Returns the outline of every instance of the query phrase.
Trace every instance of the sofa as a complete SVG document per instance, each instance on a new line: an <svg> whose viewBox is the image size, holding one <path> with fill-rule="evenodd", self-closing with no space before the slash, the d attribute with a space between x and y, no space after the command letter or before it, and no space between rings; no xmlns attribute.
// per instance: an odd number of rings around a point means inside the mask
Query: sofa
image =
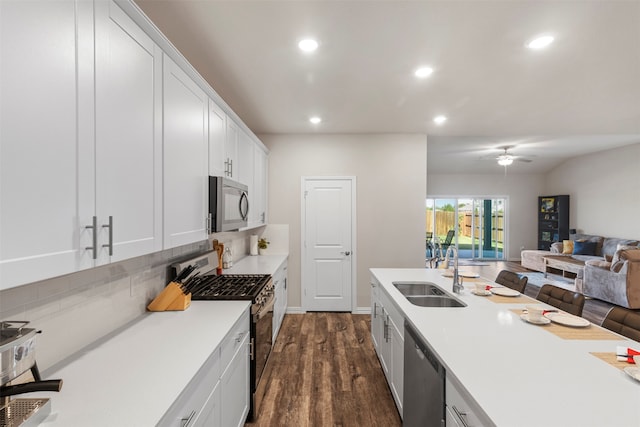
<svg viewBox="0 0 640 427"><path fill-rule="evenodd" d="M553 255L567 256L584 262L585 266L582 274L578 274L576 281L576 288L586 296L602 300L617 305L634 309L640 309L640 244L638 240L614 238L582 234L572 234L569 242L557 242L552 244L550 251L534 250L524 250L521 254L521 262L523 267L537 271L545 272L544 256ZM580 246L580 251L568 250L572 245ZM582 251L587 246L593 251Z"/></svg>

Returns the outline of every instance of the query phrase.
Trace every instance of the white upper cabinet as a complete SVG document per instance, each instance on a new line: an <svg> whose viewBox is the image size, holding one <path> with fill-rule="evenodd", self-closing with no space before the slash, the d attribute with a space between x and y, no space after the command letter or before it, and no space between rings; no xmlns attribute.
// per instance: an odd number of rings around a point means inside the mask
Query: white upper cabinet
<svg viewBox="0 0 640 427"><path fill-rule="evenodd" d="M228 118L227 120L225 146L225 158L224 162L225 172L224 176L233 179L237 179L237 173L236 171L238 154L239 132L240 131L238 126L232 119Z"/></svg>
<svg viewBox="0 0 640 427"><path fill-rule="evenodd" d="M64 1L0 1L0 279L0 290L92 266L93 260L86 253L80 239L83 232L79 211L91 210L92 206L82 206L80 179L92 175L91 164L84 163L88 169L81 169L87 153L82 145L87 143L85 136L93 134L90 122L80 123L81 118L91 117L92 107L86 96L91 94L91 52L76 44L76 29L79 35L92 34L92 17L84 2Z"/></svg>
<svg viewBox="0 0 640 427"><path fill-rule="evenodd" d="M209 126L208 130L209 134L209 175L214 176L226 176L226 157L225 150L226 146L227 124L227 117L225 113L213 100L209 99Z"/></svg>
<svg viewBox="0 0 640 427"><path fill-rule="evenodd" d="M254 166L254 142L248 134L244 130L240 130L238 139L237 160L237 164L234 164L234 180L246 185L249 187L249 191L250 203L253 191L254 192L253 186Z"/></svg>
<svg viewBox="0 0 640 427"><path fill-rule="evenodd" d="M249 225L255 227L263 225L267 223L267 187L268 157L267 153L263 148L261 144L255 143L253 148L254 150L254 167L252 193L253 198L250 213L250 221Z"/></svg>
<svg viewBox="0 0 640 427"><path fill-rule="evenodd" d="M206 219L208 208L208 114L209 110L208 98L202 89L166 55L164 55L163 85L164 93L164 204L164 248L170 248L207 239Z"/></svg>
<svg viewBox="0 0 640 427"><path fill-rule="evenodd" d="M162 51L115 3L100 1L95 3L96 27L95 83L96 109L96 214L98 222L99 262L116 261L162 250ZM112 229L108 227L111 218Z"/></svg>

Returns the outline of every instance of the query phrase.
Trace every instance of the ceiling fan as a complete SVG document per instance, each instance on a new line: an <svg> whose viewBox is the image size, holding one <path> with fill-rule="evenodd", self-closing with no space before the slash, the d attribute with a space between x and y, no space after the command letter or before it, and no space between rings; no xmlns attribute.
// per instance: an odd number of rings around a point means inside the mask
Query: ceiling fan
<svg viewBox="0 0 640 427"><path fill-rule="evenodd" d="M499 165L505 167L511 165L514 161L518 161L528 163L532 162L532 160L526 157L520 156L515 155L509 152L509 149L514 148L511 146L507 146L499 148L505 151L504 152L495 157L490 157L496 160Z"/></svg>

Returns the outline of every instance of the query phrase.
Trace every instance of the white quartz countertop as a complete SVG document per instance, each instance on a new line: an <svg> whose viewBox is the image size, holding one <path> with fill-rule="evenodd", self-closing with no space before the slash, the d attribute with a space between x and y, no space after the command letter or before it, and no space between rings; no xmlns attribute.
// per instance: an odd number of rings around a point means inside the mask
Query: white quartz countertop
<svg viewBox="0 0 640 427"><path fill-rule="evenodd" d="M288 256L287 254L277 254L275 255L269 255L247 256L239 260L235 261L231 268L223 270L223 274L274 274L281 265L287 260Z"/></svg>
<svg viewBox="0 0 640 427"><path fill-rule="evenodd" d="M230 329L241 316L249 310L249 301L193 301L186 311L146 313L135 321L66 361L61 366L47 370L45 379L63 379L62 391L58 393L33 393L31 397L50 397L53 410L41 426L86 427L139 427L156 425L208 358L220 344Z"/></svg>
<svg viewBox="0 0 640 427"><path fill-rule="evenodd" d="M468 305L463 308L426 308L413 305L392 285L393 281L426 281L436 283L452 295L452 279L443 277L441 269L381 269L373 268L371 272L408 320L436 352L449 376L455 377L496 426L540 427L600 426L640 427L640 382L633 380L622 371L593 356L590 352L615 352L617 344L640 349L640 344L620 336L620 340L564 340L539 326L525 322L509 309L524 308L516 296L513 304L496 303L485 297L473 295L470 291L471 284L457 297Z"/></svg>

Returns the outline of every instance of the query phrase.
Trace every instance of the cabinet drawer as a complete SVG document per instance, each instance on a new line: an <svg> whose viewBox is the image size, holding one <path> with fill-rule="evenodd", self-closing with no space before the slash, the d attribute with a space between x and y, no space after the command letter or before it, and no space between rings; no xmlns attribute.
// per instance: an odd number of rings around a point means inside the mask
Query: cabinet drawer
<svg viewBox="0 0 640 427"><path fill-rule="evenodd" d="M182 427L188 418L194 419L198 417L201 410L205 405L207 400L218 383L221 373L220 354L219 349L216 349L190 382L177 399L171 406L158 425L164 427Z"/></svg>
<svg viewBox="0 0 640 427"><path fill-rule="evenodd" d="M473 427L492 426L493 424L488 419L477 403L470 398L464 395L462 390L460 390L447 375L445 386L446 405L447 409L450 413L448 417L450 416L456 419L457 424L463 427Z"/></svg>
<svg viewBox="0 0 640 427"><path fill-rule="evenodd" d="M241 317L234 325L224 339L221 345L221 365L224 370L240 347L246 335L249 335L249 311L247 310L246 314Z"/></svg>

